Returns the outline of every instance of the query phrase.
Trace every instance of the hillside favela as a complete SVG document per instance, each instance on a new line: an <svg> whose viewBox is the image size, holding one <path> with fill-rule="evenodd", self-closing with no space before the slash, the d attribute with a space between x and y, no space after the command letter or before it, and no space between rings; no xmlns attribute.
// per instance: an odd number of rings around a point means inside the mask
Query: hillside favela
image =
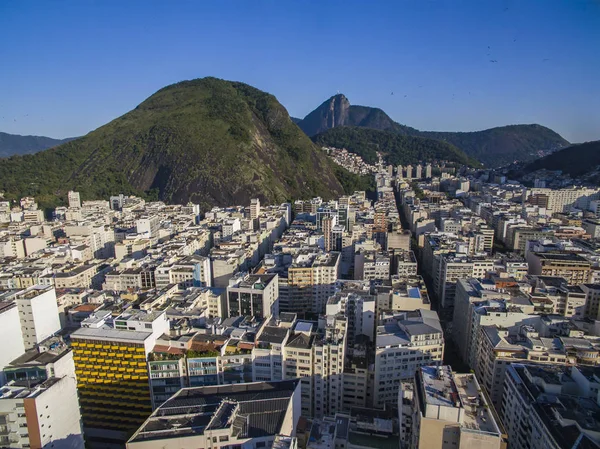
<svg viewBox="0 0 600 449"><path fill-rule="evenodd" d="M600 87L600 5L596 2L402 2L317 4L310 2L131 2L6 3L0 6L0 35L15 48L0 49L7 70L0 79L0 448L78 449L600 449Z"/></svg>

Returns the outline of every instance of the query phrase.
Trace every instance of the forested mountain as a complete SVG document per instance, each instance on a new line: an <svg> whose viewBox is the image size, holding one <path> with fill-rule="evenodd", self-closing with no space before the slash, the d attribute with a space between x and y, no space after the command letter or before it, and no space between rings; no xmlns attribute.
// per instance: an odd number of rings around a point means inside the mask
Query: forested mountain
<svg viewBox="0 0 600 449"><path fill-rule="evenodd" d="M373 164L377 162L377 151L383 153L387 163L394 165L402 164L403 165L436 160L445 160L468 165L478 165L478 162L470 158L460 149L446 142L427 138L402 135L393 132L367 128L343 126L330 129L313 137L313 141L318 145L346 149L361 156L366 162Z"/></svg>
<svg viewBox="0 0 600 449"><path fill-rule="evenodd" d="M370 128L408 136L423 137L448 142L462 150L469 156L478 160L488 166L497 166L518 161L530 161L570 144L554 131L540 125L511 125L473 132L438 132L422 131L395 122L382 109L352 105L344 95L338 94L323 103L298 123L302 130L311 137L330 129L342 126Z"/></svg>
<svg viewBox="0 0 600 449"><path fill-rule="evenodd" d="M268 204L294 198L307 198L318 195L327 198L336 197L344 191L336 176L340 171L332 163L291 120L285 108L271 95L245 84L212 78L205 78L178 83L161 89L131 111L83 137L39 153L0 160L0 189L10 197L34 195L43 206L55 205L58 199L64 200L69 189L79 190L84 198L104 198L117 193L149 195L171 202L185 203L190 200L206 208L215 205L248 204L251 198L258 197Z"/></svg>

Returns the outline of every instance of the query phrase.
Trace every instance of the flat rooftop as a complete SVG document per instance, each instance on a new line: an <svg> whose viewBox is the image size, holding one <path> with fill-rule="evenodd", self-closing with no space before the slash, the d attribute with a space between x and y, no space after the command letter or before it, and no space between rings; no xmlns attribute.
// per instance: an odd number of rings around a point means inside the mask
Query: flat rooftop
<svg viewBox="0 0 600 449"><path fill-rule="evenodd" d="M108 327L102 327L100 328L80 328L71 334L71 339L98 340L102 340L120 342L127 342L142 343L153 334L150 332L119 330Z"/></svg>
<svg viewBox="0 0 600 449"><path fill-rule="evenodd" d="M569 252L561 253L555 253L551 252L543 253L536 252L535 255L543 260L569 261L571 262L588 263L590 262L578 254L573 253Z"/></svg>
<svg viewBox="0 0 600 449"><path fill-rule="evenodd" d="M465 409L459 419L462 429L497 434L501 433L486 403L485 399L480 392L480 388L473 374L454 374L449 366L427 366L421 368L422 389L421 393L426 404L439 407L460 408Z"/></svg>
<svg viewBox="0 0 600 449"><path fill-rule="evenodd" d="M288 380L277 382L263 382L182 389L157 409L153 413L131 438L130 442L176 438L203 434L205 430L216 429L228 429L231 436L242 439L262 437L278 434L288 409L289 404L300 380Z"/></svg>

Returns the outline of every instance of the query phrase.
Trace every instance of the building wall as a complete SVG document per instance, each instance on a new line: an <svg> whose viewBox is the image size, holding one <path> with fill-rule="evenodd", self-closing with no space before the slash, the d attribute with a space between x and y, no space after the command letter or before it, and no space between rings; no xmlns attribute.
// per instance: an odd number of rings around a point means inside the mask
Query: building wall
<svg viewBox="0 0 600 449"><path fill-rule="evenodd" d="M5 366L25 352L25 348L22 334L18 308L13 306L3 310L0 314L0 341L4 343L0 354L0 385L4 385L5 381L3 370Z"/></svg>
<svg viewBox="0 0 600 449"><path fill-rule="evenodd" d="M84 428L109 429L116 432L115 437L119 439L119 432L127 432L135 430L151 413L151 404L144 342L136 343L80 338L75 333L71 335Z"/></svg>
<svg viewBox="0 0 600 449"><path fill-rule="evenodd" d="M57 447L62 447L76 449L84 449L84 444L76 383L75 379L70 376L66 376L34 398L24 400L32 449L39 449L49 447L53 444ZM40 426L36 429L29 426L29 422L35 422ZM39 447L34 444L33 434L39 442Z"/></svg>
<svg viewBox="0 0 600 449"><path fill-rule="evenodd" d="M23 340L25 349L29 349L33 347L38 343L44 340L60 330L61 328L55 289L51 288L30 299L21 298L17 298L17 303L19 310L22 329Z"/></svg>

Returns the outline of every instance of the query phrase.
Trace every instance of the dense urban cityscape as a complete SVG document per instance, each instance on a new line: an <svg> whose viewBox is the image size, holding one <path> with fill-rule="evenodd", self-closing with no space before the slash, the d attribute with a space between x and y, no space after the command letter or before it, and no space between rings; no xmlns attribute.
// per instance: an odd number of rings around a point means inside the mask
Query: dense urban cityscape
<svg viewBox="0 0 600 449"><path fill-rule="evenodd" d="M107 199L81 201L79 192L68 192L68 206L56 208L47 220L33 197L1 202L0 328L4 344L1 355L0 446L8 447L102 447L155 448L295 448L318 449L495 447L528 448L597 447L600 441L599 389L600 315L600 189L588 187L545 188L541 179L531 189L494 171L438 162L401 166L369 165L342 150L326 149L337 164L374 173L376 192L358 191L328 202L318 198L268 206L253 198L249 204L201 211L196 204L174 205L118 194Z"/></svg>
<svg viewBox="0 0 600 449"><path fill-rule="evenodd" d="M600 1L419 1L164 1L0 0L0 199L0 449L600 449Z"/></svg>

